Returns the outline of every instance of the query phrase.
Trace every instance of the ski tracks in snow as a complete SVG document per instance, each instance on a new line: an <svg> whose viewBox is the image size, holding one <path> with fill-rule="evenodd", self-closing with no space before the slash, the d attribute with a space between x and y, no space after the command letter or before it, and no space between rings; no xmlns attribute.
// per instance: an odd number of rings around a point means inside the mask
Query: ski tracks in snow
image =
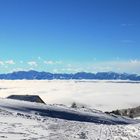
<svg viewBox="0 0 140 140"><path fill-rule="evenodd" d="M140 124L122 125L110 125L98 124L83 122L78 122L59 119L56 118L42 117L38 115L32 115L12 113L2 110L0 110L0 140L84 140L82 139L89 140L140 140Z"/></svg>

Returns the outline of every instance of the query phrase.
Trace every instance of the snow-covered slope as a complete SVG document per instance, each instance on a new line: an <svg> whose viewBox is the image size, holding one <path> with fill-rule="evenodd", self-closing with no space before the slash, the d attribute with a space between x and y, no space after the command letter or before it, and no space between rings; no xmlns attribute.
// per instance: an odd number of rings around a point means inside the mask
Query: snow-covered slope
<svg viewBox="0 0 140 140"><path fill-rule="evenodd" d="M140 140L140 125L138 120L133 120L125 118L121 118L116 116L115 117L107 115L99 111L93 110L79 109L75 110L64 106L52 105L45 105L34 103L30 103L22 101L18 101L9 99L0 99L0 140L6 139L11 140L21 140L25 139L36 140L77 140L81 139L96 140L134 140ZM70 120L67 118L62 118L68 113L72 119ZM83 121L77 120L76 114L79 118L84 115ZM117 125L121 123L119 122L129 123L126 125ZM89 116L91 122L87 122ZM108 125L112 123L116 125Z"/></svg>
<svg viewBox="0 0 140 140"><path fill-rule="evenodd" d="M20 113L37 114L41 116L48 117L63 119L68 120L74 121L89 122L103 124L124 124L130 124L137 123L137 121L132 119L111 115L108 115L102 112L96 110L91 112L90 110L90 112L79 110L74 109L66 107L61 107L50 105L46 105L37 103L33 103L24 101L20 101L11 99L0 99L0 108L12 111L16 111Z"/></svg>

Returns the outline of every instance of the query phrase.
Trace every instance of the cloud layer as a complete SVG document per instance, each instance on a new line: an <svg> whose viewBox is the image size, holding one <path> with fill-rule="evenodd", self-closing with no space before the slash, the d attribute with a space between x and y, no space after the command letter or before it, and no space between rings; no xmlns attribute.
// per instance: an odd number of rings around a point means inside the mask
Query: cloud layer
<svg viewBox="0 0 140 140"><path fill-rule="evenodd" d="M40 71L44 71L62 73L72 73L84 71L87 72L93 72L110 71L118 72L135 73L140 74L140 60L135 59L127 60L120 60L119 58L113 61L99 61L95 60L88 62L72 62L74 63L59 61L61 60L45 60L40 57L38 59L34 60L25 61L19 60L21 61L16 61L11 59L7 60L4 61L0 60L0 68L1 66L0 72L3 73L14 71L23 70L30 70L32 69Z"/></svg>

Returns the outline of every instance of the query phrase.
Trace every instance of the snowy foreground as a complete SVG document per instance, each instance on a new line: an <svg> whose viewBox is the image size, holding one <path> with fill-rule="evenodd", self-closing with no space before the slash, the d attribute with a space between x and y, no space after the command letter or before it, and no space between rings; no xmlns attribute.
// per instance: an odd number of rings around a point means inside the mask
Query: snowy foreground
<svg viewBox="0 0 140 140"><path fill-rule="evenodd" d="M132 107L136 107L140 105L139 98L140 100L140 83L132 81L92 81L84 80L80 81L76 80L62 80L42 81L33 80L29 81L25 80L16 80L14 81L0 80L0 97L4 97L0 99L0 140L66 140L80 140L84 139L91 140L140 140L140 121L111 115L106 115L100 111L94 110L92 108L104 111L110 111L118 109L122 109ZM16 101L3 98L13 94L23 94L38 95L48 104L44 105L34 103L30 103L22 101ZM62 105L47 105L49 104L64 104L70 106L73 101L77 103L83 104L87 108L80 108L74 109Z"/></svg>
<svg viewBox="0 0 140 140"><path fill-rule="evenodd" d="M8 99L0 99L0 140L6 140L4 139L13 140L78 140L82 139L93 140L140 140L140 120L133 120L112 115L107 115L99 111L86 108L82 108L74 109L68 107L55 105L46 105L35 103L31 103L23 101L19 101ZM62 119L64 114L69 116L72 120L68 118ZM84 115L84 119L81 121L77 120ZM89 117L91 119L85 119ZM78 118L76 117L78 114Z"/></svg>
<svg viewBox="0 0 140 140"><path fill-rule="evenodd" d="M140 100L140 84L139 82L129 81L104 81L84 80L80 81L76 80L51 80L53 81L43 80L39 81L37 80L33 80L29 81L25 80L14 80L16 81L10 80L0 80L0 97L6 97L12 94L32 94L39 95L46 103L53 104L64 104L68 106L70 106L72 102L74 102L82 104L87 105L93 108L104 111L110 111L118 109L123 109L132 107L136 107L140 105L139 98Z"/></svg>

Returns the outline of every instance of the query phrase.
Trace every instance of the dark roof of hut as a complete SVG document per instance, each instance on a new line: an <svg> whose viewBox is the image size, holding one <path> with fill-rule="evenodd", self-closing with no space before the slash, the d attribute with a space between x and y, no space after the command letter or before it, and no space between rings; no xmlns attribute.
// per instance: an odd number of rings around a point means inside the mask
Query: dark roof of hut
<svg viewBox="0 0 140 140"><path fill-rule="evenodd" d="M41 103L45 104L45 102L37 95L11 95L6 98L10 99L21 100L31 102Z"/></svg>

